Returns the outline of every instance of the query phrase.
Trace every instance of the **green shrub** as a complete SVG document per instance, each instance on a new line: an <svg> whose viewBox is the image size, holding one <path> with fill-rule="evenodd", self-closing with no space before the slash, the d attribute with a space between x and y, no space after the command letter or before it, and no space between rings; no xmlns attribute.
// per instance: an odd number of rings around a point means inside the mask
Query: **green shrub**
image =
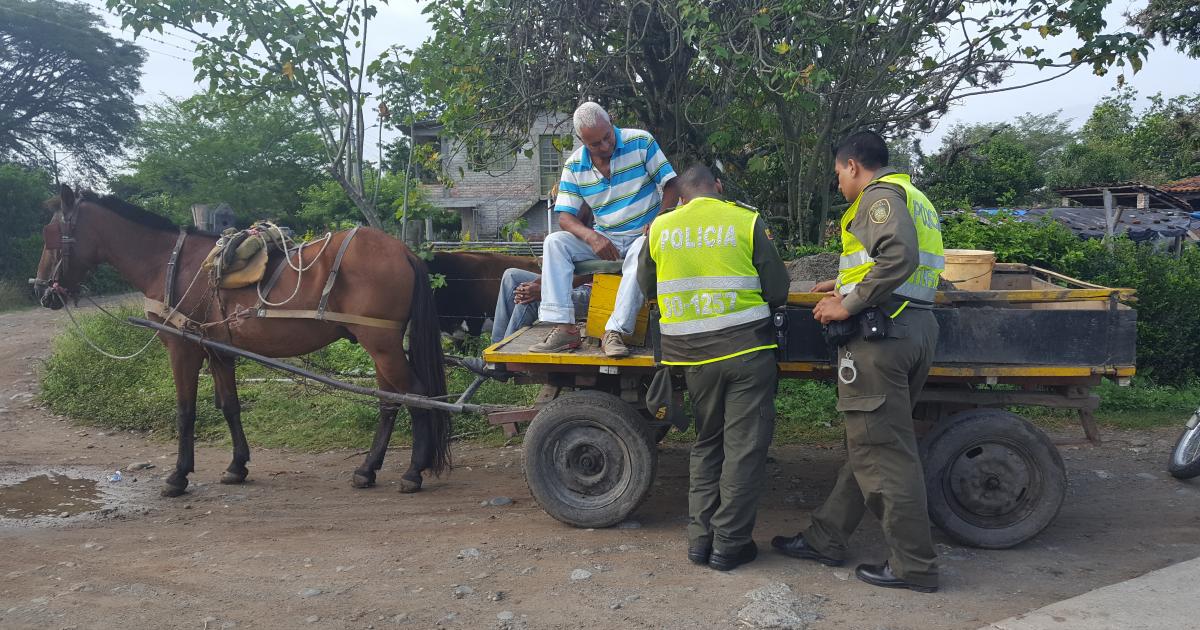
<svg viewBox="0 0 1200 630"><path fill-rule="evenodd" d="M1116 239L1111 252L1099 241L1086 241L1066 262L1064 272L1079 278L1111 287L1132 287L1138 291L1136 306L1138 313L1138 371L1158 383L1179 385L1194 379L1200 371L1200 298L1200 249L1193 246L1186 247L1178 258L1171 254L1161 253L1146 245L1139 245L1125 239Z"/></svg>
<svg viewBox="0 0 1200 630"><path fill-rule="evenodd" d="M1049 218L1033 223L1017 221L1011 214L1002 213L984 220L972 214L964 213L946 218L943 222L943 240L946 248L970 249L981 249L994 251L998 261L1024 263L1059 271L1063 270L1066 260L1084 245L1072 232L1061 224Z"/></svg>

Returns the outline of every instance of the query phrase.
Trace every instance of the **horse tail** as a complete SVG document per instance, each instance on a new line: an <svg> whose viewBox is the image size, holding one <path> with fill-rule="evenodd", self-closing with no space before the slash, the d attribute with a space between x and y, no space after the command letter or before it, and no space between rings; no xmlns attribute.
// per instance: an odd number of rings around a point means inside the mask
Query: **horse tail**
<svg viewBox="0 0 1200 630"><path fill-rule="evenodd" d="M422 394L430 397L445 396L447 392L445 361L442 349L438 314L427 268L424 262L410 251L405 254L415 274L408 329L409 345L409 362L415 376L424 387ZM448 412L440 410L424 410L417 414L413 414L415 425L418 415L424 416L429 424L427 434L431 442L432 457L430 468L436 475L451 468L450 442L451 434L451 417ZM414 426L414 441L418 429Z"/></svg>

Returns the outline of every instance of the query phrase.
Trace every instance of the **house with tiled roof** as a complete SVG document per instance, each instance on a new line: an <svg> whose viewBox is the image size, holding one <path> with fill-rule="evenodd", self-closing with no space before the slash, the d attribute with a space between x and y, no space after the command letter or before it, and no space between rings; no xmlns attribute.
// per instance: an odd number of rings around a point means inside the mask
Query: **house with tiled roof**
<svg viewBox="0 0 1200 630"><path fill-rule="evenodd" d="M1158 186L1159 189L1172 195L1189 203L1194 211L1200 212L1200 175L1195 175Z"/></svg>

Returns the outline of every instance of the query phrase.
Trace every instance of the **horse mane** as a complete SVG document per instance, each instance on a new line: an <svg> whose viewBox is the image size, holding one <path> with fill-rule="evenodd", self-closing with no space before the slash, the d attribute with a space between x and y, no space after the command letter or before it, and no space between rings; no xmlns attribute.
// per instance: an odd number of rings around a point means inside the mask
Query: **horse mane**
<svg viewBox="0 0 1200 630"><path fill-rule="evenodd" d="M107 195L101 196L90 190L80 192L82 199L99 205L130 221L149 228L166 231L176 232L181 228L168 218L154 213L114 195ZM195 231L188 227L188 232Z"/></svg>

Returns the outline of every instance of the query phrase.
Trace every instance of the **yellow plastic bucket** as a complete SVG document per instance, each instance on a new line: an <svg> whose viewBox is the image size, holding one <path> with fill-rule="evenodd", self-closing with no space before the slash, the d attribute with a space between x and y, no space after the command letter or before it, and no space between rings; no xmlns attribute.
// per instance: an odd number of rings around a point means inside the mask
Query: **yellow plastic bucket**
<svg viewBox="0 0 1200 630"><path fill-rule="evenodd" d="M957 290L968 291L985 291L991 289L991 279L995 261L995 252L986 250L944 249L945 267L942 278L954 284Z"/></svg>

